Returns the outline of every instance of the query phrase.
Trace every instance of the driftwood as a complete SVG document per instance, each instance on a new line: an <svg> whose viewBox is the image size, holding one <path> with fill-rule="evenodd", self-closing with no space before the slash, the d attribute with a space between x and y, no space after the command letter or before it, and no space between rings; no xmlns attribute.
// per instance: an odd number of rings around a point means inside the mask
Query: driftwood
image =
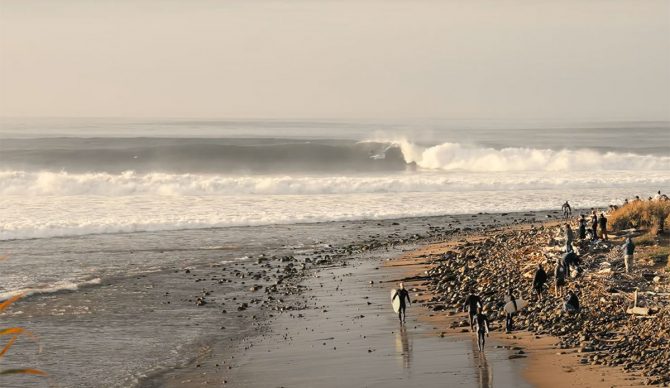
<svg viewBox="0 0 670 388"><path fill-rule="evenodd" d="M634 308L630 308L625 311L629 314L637 315L648 316L650 311L650 309L646 307L632 307Z"/></svg>

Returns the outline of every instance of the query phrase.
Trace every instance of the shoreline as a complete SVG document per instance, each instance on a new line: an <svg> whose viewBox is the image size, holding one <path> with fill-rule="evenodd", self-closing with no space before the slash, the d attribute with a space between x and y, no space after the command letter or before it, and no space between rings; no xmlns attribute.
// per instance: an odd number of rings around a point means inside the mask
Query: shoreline
<svg viewBox="0 0 670 388"><path fill-rule="evenodd" d="M354 254L346 253L339 258L332 257L334 266L347 265L352 260L358 260L367 255L377 256L384 255L389 258L404 254L411 248L412 250L435 241L440 241L465 234L471 233L482 228L486 229L498 227L502 224L509 225L528 222L536 222L540 219L550 218L559 212L528 212L493 214L476 214L472 215L443 217L442 219L454 218L456 225L434 226L435 218L421 219L433 232L434 236L420 236L406 240L401 244L392 244L388 246L379 242L388 241L392 234L386 237L379 234L371 240L361 243L365 248L361 250L361 254ZM236 362L253 348L252 342L256 340L263 341L272 332L259 330L240 342L223 344L215 339L208 345L213 349L212 354L207 355L206 359L192 362L182 367L165 371L157 378L143 381L139 386L144 387L167 386L177 386L181 383L187 382L194 385L205 384L225 380L234 385L238 366ZM308 289L291 297L297 305L307 306L308 301L314 297L313 292ZM297 316L305 313L288 311L274 316L270 316L266 327L272 327L274 322L287 314ZM309 271L310 275L301 281L309 282L314 273L320 273L325 268L317 266L312 266ZM394 220L390 222L385 223L402 228L403 220ZM387 315L388 309L383 308L384 314ZM367 315L365 310L361 310L363 315ZM252 382L247 382L249 386L254 386Z"/></svg>
<svg viewBox="0 0 670 388"><path fill-rule="evenodd" d="M557 349L560 338L548 335L539 336L518 328L512 335L501 332L502 324L494 324L484 352L501 347L515 350L513 357L522 367L522 374L525 380L533 386L543 388L559 388L567 385L581 388L594 387L634 387L644 385L640 379L616 369L590 366L580 363L581 354L574 350ZM462 326L463 321L467 319L467 314L432 310L426 305L435 294L425 291L425 280L412 280L425 274L434 264L427 260L430 256L439 255L460 243L452 241L425 245L398 258L388 261L386 265L391 268L398 267L406 268L404 275L409 288L418 290L420 297L419 301L425 305L419 320L433 325L433 336L442 337L469 338L476 341L469 329ZM471 241L481 240L487 237L479 235L471 235L464 240ZM523 229L530 227L529 224L517 227ZM544 222L545 225L557 222ZM517 229L512 226L505 229Z"/></svg>

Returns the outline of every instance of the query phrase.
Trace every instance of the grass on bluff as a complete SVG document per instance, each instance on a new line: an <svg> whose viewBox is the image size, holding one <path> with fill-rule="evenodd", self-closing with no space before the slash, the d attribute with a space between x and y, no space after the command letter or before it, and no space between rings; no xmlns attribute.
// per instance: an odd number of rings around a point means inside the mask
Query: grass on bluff
<svg viewBox="0 0 670 388"><path fill-rule="evenodd" d="M0 340L4 340L4 336L10 339L3 345L1 345L0 354L0 362L20 336L27 336L34 339L34 335L23 328L19 327L12 327L8 328L0 328ZM22 374L46 376L46 373L40 370L29 368L15 368L13 369L0 369L0 377L4 375ZM11 305L21 299L23 295L15 295L1 302L0 303L0 313L7 309ZM0 261L6 259L6 256L0 256Z"/></svg>
<svg viewBox="0 0 670 388"><path fill-rule="evenodd" d="M609 223L614 230L624 230L633 228L638 229L644 229L648 231L653 235L662 234L670 225L670 201L634 201L618 208L609 215Z"/></svg>

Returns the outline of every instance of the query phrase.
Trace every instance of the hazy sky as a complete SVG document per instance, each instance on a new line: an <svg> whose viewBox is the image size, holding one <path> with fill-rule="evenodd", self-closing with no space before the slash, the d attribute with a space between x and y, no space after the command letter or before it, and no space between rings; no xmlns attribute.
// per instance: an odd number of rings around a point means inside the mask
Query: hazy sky
<svg viewBox="0 0 670 388"><path fill-rule="evenodd" d="M226 1L74 0L0 0L0 116L91 116L259 118L395 118L622 120L670 120L670 0L543 1L299 0L274 1L254 0Z"/></svg>

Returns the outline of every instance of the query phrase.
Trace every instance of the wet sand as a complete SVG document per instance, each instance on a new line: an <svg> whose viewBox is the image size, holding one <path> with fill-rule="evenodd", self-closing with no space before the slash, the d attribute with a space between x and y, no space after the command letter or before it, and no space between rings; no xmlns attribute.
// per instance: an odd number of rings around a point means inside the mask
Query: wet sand
<svg viewBox="0 0 670 388"><path fill-rule="evenodd" d="M530 386L522 380L519 363L508 359L509 351L489 346L485 353L478 352L474 341L467 337L437 337L431 324L417 318L425 309L416 304L408 309L408 322L402 327L390 307L389 291L403 274L403 269L383 268L384 258L370 258L348 262L347 266L323 270L305 282L310 294L309 303L313 308L292 315L284 314L274 322L268 335L250 342L241 358L234 360L234 366L226 379L230 387L339 387L346 386L377 387L439 386L524 387Z"/></svg>

